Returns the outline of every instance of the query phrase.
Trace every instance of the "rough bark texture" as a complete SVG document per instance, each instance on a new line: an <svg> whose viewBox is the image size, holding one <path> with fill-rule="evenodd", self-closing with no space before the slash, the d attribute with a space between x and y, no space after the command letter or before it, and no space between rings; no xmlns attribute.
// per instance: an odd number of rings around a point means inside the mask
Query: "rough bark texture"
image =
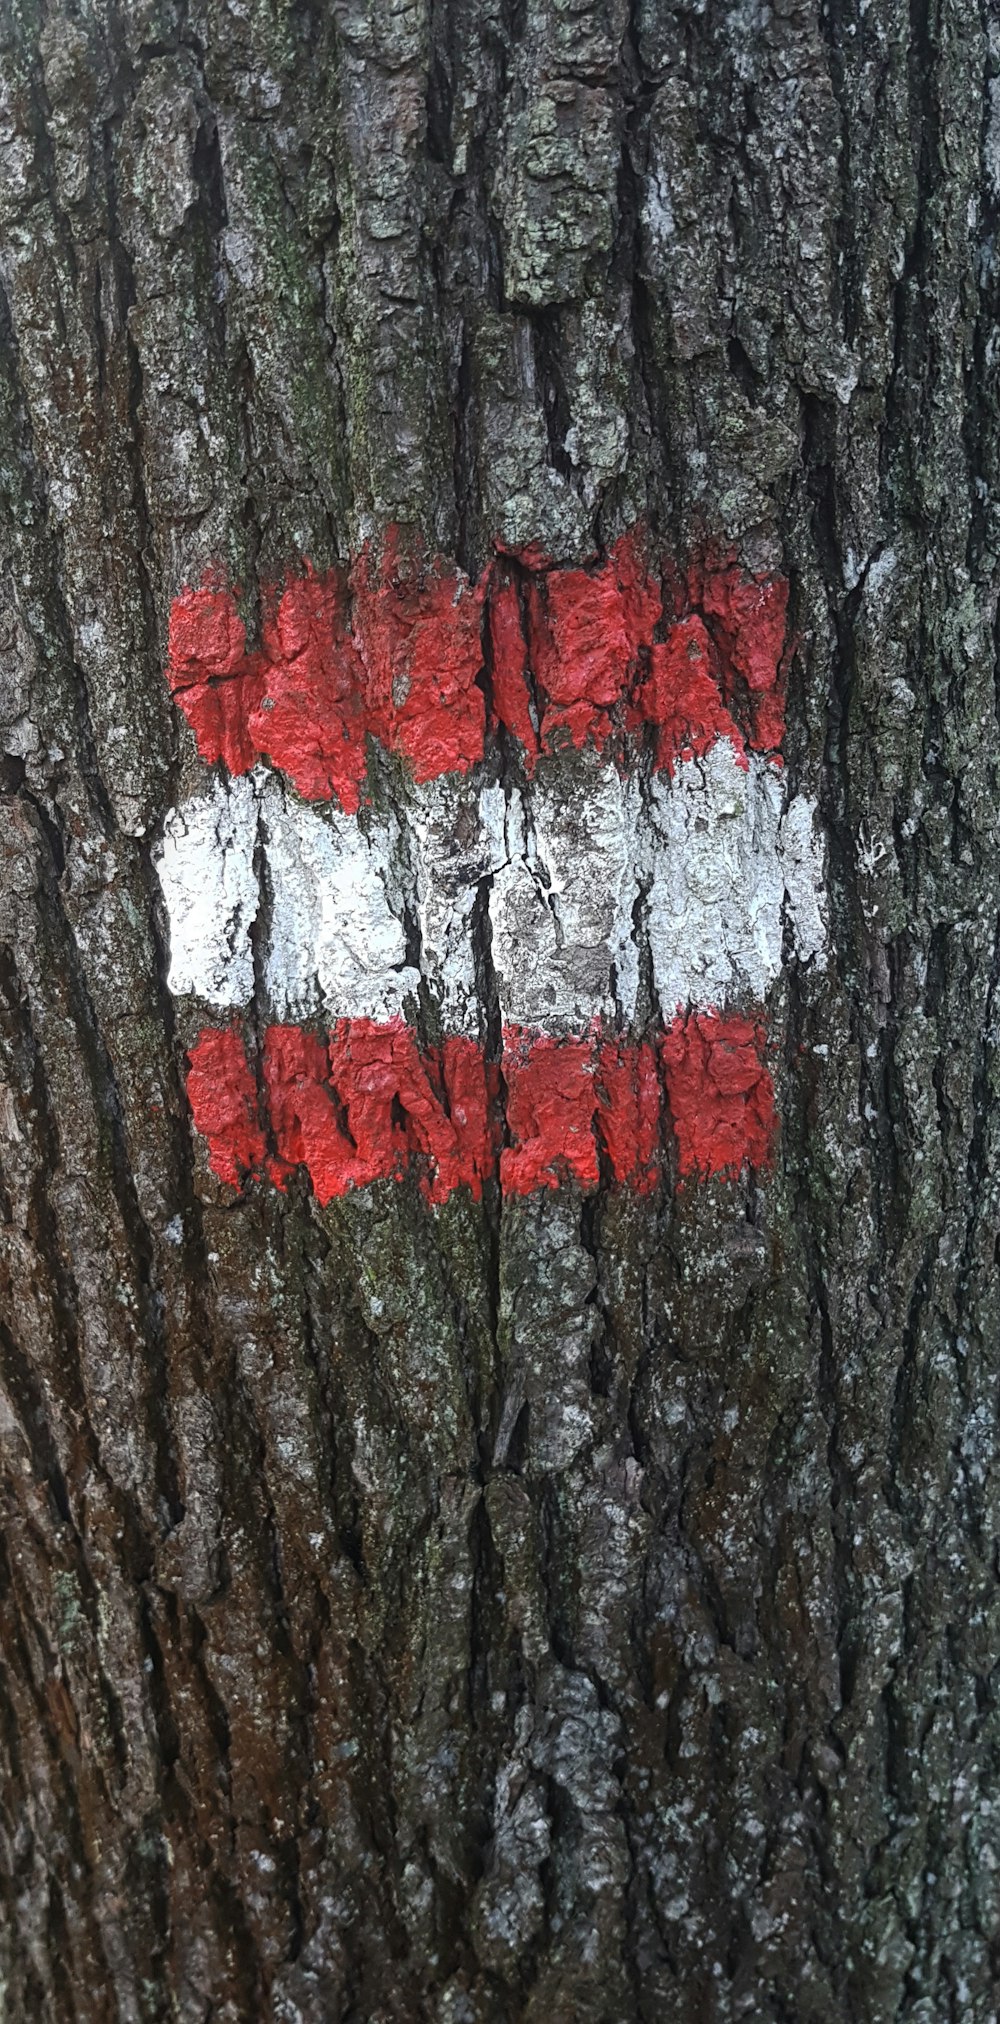
<svg viewBox="0 0 1000 2024"><path fill-rule="evenodd" d="M998 860L996 235L1000 218L1000 24L983 0L357 0L0 0L2 647L0 654L0 1721L4 2014L10 2019L500 2024L510 2020L989 2020L1000 1981L1000 1446ZM198 1019L172 1007L151 849L194 751L162 679L170 597L221 561L247 600L301 554L323 567L395 520L478 572L495 538L579 560L642 517L678 556L707 543L792 579L788 765L793 786L818 796L829 858L832 967L790 978L771 1009L784 1135L769 1179L625 1192L424 1204L416 1185L387 1183L319 1209L305 1186L222 1188L190 1128L181 1067Z"/></svg>

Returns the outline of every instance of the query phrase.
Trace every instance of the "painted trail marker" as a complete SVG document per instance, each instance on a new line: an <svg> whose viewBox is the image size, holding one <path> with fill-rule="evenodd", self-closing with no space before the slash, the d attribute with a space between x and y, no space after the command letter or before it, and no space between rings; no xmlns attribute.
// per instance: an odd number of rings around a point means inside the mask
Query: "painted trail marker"
<svg viewBox="0 0 1000 2024"><path fill-rule="evenodd" d="M824 963L822 857L809 800L787 796L781 759L787 585L724 566L660 578L635 533L592 570L553 568L537 557L499 557L476 586L447 563L414 564L390 537L377 568L366 551L350 573L302 571L265 601L260 647L249 650L234 594L218 581L181 592L171 614L167 680L215 777L168 815L156 861L170 926L170 990L225 1016L191 1048L188 1093L216 1176L235 1185L256 1171L279 1183L303 1164L321 1200L414 1167L432 1201L496 1175L510 1194L574 1178L652 1187L671 1131L682 1177L767 1164L776 1126L763 1007L785 959ZM257 1077L238 1014L266 1003ZM379 751L401 759L390 800L375 787Z"/></svg>

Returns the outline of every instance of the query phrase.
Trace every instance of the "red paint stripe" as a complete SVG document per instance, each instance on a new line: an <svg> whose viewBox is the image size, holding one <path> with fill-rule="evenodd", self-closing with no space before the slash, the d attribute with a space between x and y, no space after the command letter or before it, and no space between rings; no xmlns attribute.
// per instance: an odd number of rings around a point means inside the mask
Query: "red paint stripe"
<svg viewBox="0 0 1000 2024"><path fill-rule="evenodd" d="M283 770L307 799L337 799L347 812L356 812L363 790L368 735L405 758L419 781L466 770L483 756L485 727L483 615L488 614L494 719L521 745L530 770L539 751L591 744L602 750L621 732L653 728L655 765L666 767L727 735L738 750L778 751L783 733L783 664L789 586L780 578L748 576L732 564L702 565L681 584L674 570L657 571L639 529L623 538L605 561L587 570L546 567L530 552L493 563L475 586L452 563L420 560L391 529L378 562L366 548L351 571L297 574L265 598L261 647L249 650L235 595L215 578L180 593L171 608L167 677L205 759L244 773L262 754ZM670 584L670 608L664 617L663 578Z"/></svg>
<svg viewBox="0 0 1000 2024"><path fill-rule="evenodd" d="M482 613L487 579L472 587L464 573L438 559L426 567L403 554L398 534L390 529L378 570L369 548L362 552L353 570L354 626L366 668L368 727L389 750L399 752L410 762L416 779L422 782L452 771L463 772L484 755L485 701L479 680L482 670Z"/></svg>
<svg viewBox="0 0 1000 2024"><path fill-rule="evenodd" d="M495 721L506 728L523 749L525 764L529 774L533 772L539 749L538 729L533 719L529 691L528 651L517 584L504 575L495 580L489 604L489 611L492 657L492 687Z"/></svg>
<svg viewBox="0 0 1000 2024"><path fill-rule="evenodd" d="M672 1119L680 1177L731 1175L770 1163L776 1132L773 1084L766 1063L764 1028L740 1018L695 1013L678 1019L658 1044L588 1037L555 1038L515 1028L505 1030L502 1063L488 1063L479 1044L458 1035L424 1051L404 1021L342 1020L325 1038L295 1026L271 1026L264 1036L263 1081L274 1154L268 1158L257 1110L256 1087L238 1030L205 1028L191 1051L187 1088L195 1125L207 1140L209 1163L219 1179L235 1186L249 1173L267 1173L281 1187L296 1168L304 1167L322 1204L376 1180L416 1173L426 1197L437 1204L462 1185L478 1199L485 1181L498 1173L502 1192L517 1196L574 1179L586 1192L598 1187L603 1163L610 1180L645 1193L656 1186Z"/></svg>
<svg viewBox="0 0 1000 2024"><path fill-rule="evenodd" d="M306 799L337 799L347 813L357 812L367 767L364 668L350 632L350 602L346 579L341 572L331 571L321 577L313 573L291 579L265 616L259 660L260 695L248 718L248 731L257 755L271 756Z"/></svg>
<svg viewBox="0 0 1000 2024"><path fill-rule="evenodd" d="M260 1170L265 1157L265 1137L258 1118L256 1087L247 1058L243 1037L235 1027L203 1030L189 1056L187 1092L196 1126L207 1142L211 1169L221 1181L237 1187L246 1173Z"/></svg>
<svg viewBox="0 0 1000 2024"><path fill-rule="evenodd" d="M231 591L208 579L199 590L185 589L172 603L169 626L167 676L171 691L191 726L200 754L209 764L223 759L232 774L246 773L259 755L249 728L250 719L263 694L264 680L260 657L246 652L245 629Z"/></svg>
<svg viewBox="0 0 1000 2024"><path fill-rule="evenodd" d="M642 651L649 651L662 610L661 594L644 567L637 535L624 537L605 564L591 572L577 569L553 570L533 576L528 589L528 642L531 665L547 699L540 723L543 748L549 751L567 739L578 749L590 741L602 750L615 730L614 712L630 695L640 671Z"/></svg>
<svg viewBox="0 0 1000 2024"><path fill-rule="evenodd" d="M272 1026L264 1039L264 1078L277 1157L269 1166L271 1177L281 1186L298 1165L305 1166L321 1203L379 1179L397 1177L416 1166L429 1199L438 1202L463 1183L479 1198L483 1180L496 1164L489 1136L488 1067L474 1042L458 1037L421 1056L413 1031L401 1021L385 1023L343 1019L325 1040L294 1026Z"/></svg>
<svg viewBox="0 0 1000 2024"><path fill-rule="evenodd" d="M511 1143L501 1151L500 1184L505 1194L522 1195L572 1177L586 1190L595 1188L599 1178L598 1149L594 1127L597 1099L594 1078L596 1048L593 1039L535 1037L515 1027L504 1033L503 1073L506 1086L506 1120Z"/></svg>
<svg viewBox="0 0 1000 2024"><path fill-rule="evenodd" d="M764 1059L765 1035L763 1027L740 1017L721 1018L716 1013L693 1013L676 1019L661 1045L665 1078L678 1148L678 1167L681 1177L739 1173L743 1166L758 1167L768 1164L776 1131L773 1081Z"/></svg>
<svg viewBox="0 0 1000 2024"><path fill-rule="evenodd" d="M648 1193L655 1187L659 1174L661 1146L663 1142L662 1097L656 1050L652 1042L601 1041L597 1054L597 1094L596 1129L615 1180L627 1183L639 1193Z"/></svg>
<svg viewBox="0 0 1000 2024"><path fill-rule="evenodd" d="M701 617L692 613L670 625L665 640L654 644L650 651L650 673L635 695L632 721L643 719L656 728L655 764L672 774L678 761L704 756L718 738L729 737L743 766L747 765L744 742L734 719L723 702L713 665L712 644Z"/></svg>
<svg viewBox="0 0 1000 2024"><path fill-rule="evenodd" d="M785 690L783 659L789 590L787 580L774 577L749 577L735 567L704 571L695 593L715 642L725 700L729 709L745 725L748 742L755 751L778 752L783 741Z"/></svg>

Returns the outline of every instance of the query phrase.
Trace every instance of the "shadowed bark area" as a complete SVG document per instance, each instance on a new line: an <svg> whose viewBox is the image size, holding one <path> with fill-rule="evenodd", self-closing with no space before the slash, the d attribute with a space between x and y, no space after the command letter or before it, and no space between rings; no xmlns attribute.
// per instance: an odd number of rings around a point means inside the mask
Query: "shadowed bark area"
<svg viewBox="0 0 1000 2024"><path fill-rule="evenodd" d="M570 2024L992 2020L1000 1982L1000 1609L998 840L996 238L1000 216L1000 34L985 0L297 0L0 0L0 1881L5 2015L12 2019L240 2024ZM791 579L788 781L818 799L828 864L831 947L827 974L788 968L768 1007L783 1135L771 1174L633 1194L608 1187L426 1205L415 1181L379 1183L320 1209L305 1183L220 1185L191 1126L182 1071L205 1007L172 997L153 853L168 806L207 777L163 680L170 599L215 567L239 585L254 639L261 587L305 555L322 570L396 522L478 575L497 541L578 563L640 520L678 561L709 551Z"/></svg>

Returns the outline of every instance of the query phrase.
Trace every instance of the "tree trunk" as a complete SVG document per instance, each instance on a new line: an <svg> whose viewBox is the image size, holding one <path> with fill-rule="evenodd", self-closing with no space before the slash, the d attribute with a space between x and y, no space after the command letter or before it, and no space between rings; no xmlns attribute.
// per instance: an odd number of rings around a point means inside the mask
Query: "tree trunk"
<svg viewBox="0 0 1000 2024"><path fill-rule="evenodd" d="M3 0L0 821L0 1697L4 2016L15 2019L481 2023L995 2019L1000 1982L998 1117L997 230L1000 223L1000 28L983 0L371 0ZM395 540L455 605L606 585L623 536L656 556L662 608L635 654L648 675L698 616L666 608L670 583L788 584L783 762L721 743L735 774L814 816L827 947L781 957L737 1002L780 1122L760 1114L760 1157L705 1165L676 1071L646 1179L623 1183L610 1133L518 1183L511 1074L501 1162L430 1199L440 1167L320 1187L260 1065L274 1021L316 1037L316 1020L275 1006L272 865L245 945L250 997L236 1018L183 970L163 851L177 808L263 806L275 769L202 757L170 612L211 594L246 632L242 695L266 660L269 586L352 581ZM468 706L491 714L480 772L505 805L589 808L593 783L625 777L590 734L547 741L535 694L518 721L544 747L532 776L487 654ZM505 979L527 992L536 966L515 922L503 960L491 860L475 881L473 1048L499 1121ZM327 800L310 821L416 837L423 802L395 686L384 739L361 745L360 816ZM250 1149L223 1173L203 1123L225 1080L187 1081L203 1029L239 1036ZM669 1069L670 1010L650 929L619 1035ZM406 914L407 1018L429 1063L448 1030L422 967L427 928ZM679 793L680 757L657 776L646 722L642 805ZM386 1132L409 1130L398 1091Z"/></svg>

